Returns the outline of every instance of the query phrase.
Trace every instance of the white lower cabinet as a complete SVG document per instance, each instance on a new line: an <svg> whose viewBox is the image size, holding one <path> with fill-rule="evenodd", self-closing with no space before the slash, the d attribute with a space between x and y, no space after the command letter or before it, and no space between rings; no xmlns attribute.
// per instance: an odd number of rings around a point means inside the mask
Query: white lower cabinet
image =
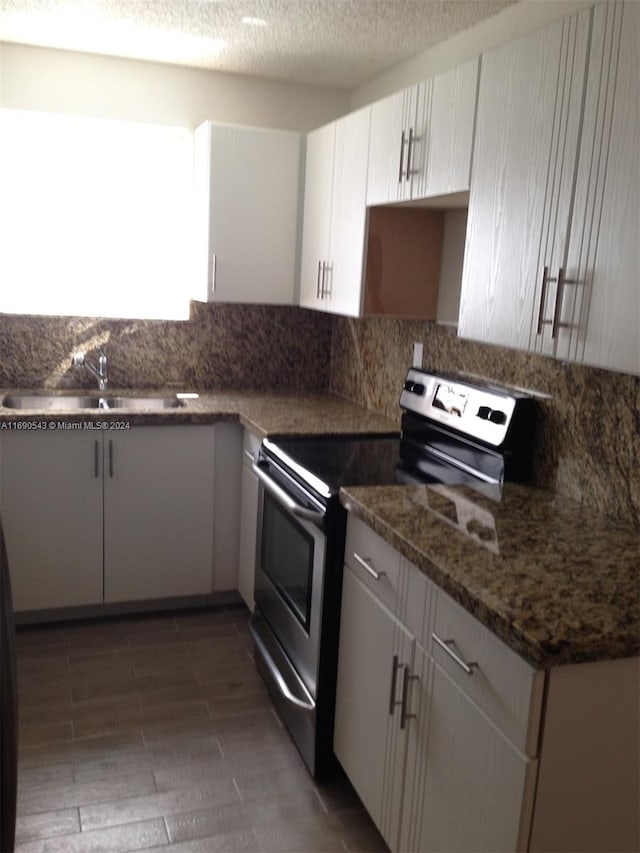
<svg viewBox="0 0 640 853"><path fill-rule="evenodd" d="M16 611L35 611L98 604L212 593L213 584L214 462L215 430L214 426L187 426L135 427L119 431L74 430L68 429L4 432L2 439L2 507Z"/></svg>
<svg viewBox="0 0 640 853"><path fill-rule="evenodd" d="M640 663L639 657L557 666L546 672L534 668L434 584L361 521L350 514L347 531L336 703L334 752L392 851L457 851L637 851L640 847L640 828L637 805L640 800Z"/></svg>
<svg viewBox="0 0 640 853"><path fill-rule="evenodd" d="M417 714L408 731L407 792L403 820L403 833L400 849L410 851L501 851L526 849L537 761L520 753L457 685L422 649L417 648L414 666L415 680L412 710Z"/></svg>
<svg viewBox="0 0 640 853"><path fill-rule="evenodd" d="M10 568L14 608L17 612L101 603L103 595L102 536L103 524L102 459L102 436L91 432L69 432L64 430L8 431L2 433L2 517Z"/></svg>
<svg viewBox="0 0 640 853"><path fill-rule="evenodd" d="M482 851L519 850L527 847L537 766L536 758L527 754L538 728L543 682L541 675L435 587L414 567L362 523L350 515L345 554L334 746L336 753L354 787L392 851ZM436 632L444 627L448 632L443 638ZM460 623L462 613L472 628ZM435 633L444 645L432 639Z"/></svg>
<svg viewBox="0 0 640 853"><path fill-rule="evenodd" d="M104 602L115 602L205 594L212 592L213 571L214 426L163 426L132 428L116 436L105 435L104 520Z"/></svg>
<svg viewBox="0 0 640 853"><path fill-rule="evenodd" d="M349 567L345 566L344 576L334 743L335 752L364 805L389 844L397 837L400 816L402 783L406 743L399 725L399 706L396 701L402 690L402 667L411 665L412 637L366 587Z"/></svg>

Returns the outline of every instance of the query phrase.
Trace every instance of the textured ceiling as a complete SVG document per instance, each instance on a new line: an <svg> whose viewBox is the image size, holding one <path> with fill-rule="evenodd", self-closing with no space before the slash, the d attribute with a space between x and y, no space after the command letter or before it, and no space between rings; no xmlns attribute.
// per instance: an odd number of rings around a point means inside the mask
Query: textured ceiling
<svg viewBox="0 0 640 853"><path fill-rule="evenodd" d="M516 0L0 0L0 41L13 42L141 59L313 84L350 88L374 77L406 59L500 11Z"/></svg>

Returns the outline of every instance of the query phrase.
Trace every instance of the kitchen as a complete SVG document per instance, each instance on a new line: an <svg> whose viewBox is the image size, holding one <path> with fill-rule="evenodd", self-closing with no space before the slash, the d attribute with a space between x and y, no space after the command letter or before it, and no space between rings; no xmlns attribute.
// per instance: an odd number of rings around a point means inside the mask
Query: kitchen
<svg viewBox="0 0 640 853"><path fill-rule="evenodd" d="M82 342L89 349L105 345L109 353L112 388L159 388L279 391L288 392L332 392L398 422L398 391L417 341L424 345L423 363L433 370L470 372L507 385L532 389L541 394L542 423L535 448L535 484L638 527L637 431L638 379L629 373L608 371L459 339L452 328L414 320L373 317L355 319L290 307L220 304L195 304L189 323L175 323L6 316L1 325L3 389L76 386L78 377L68 371L69 358ZM353 94L251 80L208 75L211 102L202 105L202 73L119 60L58 53L44 49L1 44L2 106L99 113L113 117L183 123L193 127L205 119L284 127L306 131L437 70L415 72L410 63L372 88L364 86ZM464 60L499 36L480 30L448 46L459 51L447 63ZM555 17L574 10L565 8L545 14ZM430 60L443 62L435 48ZM160 87L163 100L154 97ZM276 334L280 346L271 346Z"/></svg>

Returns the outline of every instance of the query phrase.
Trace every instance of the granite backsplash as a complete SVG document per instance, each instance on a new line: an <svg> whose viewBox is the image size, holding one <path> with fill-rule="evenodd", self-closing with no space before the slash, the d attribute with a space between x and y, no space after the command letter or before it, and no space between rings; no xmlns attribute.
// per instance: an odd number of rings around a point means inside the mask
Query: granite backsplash
<svg viewBox="0 0 640 853"><path fill-rule="evenodd" d="M534 478L531 484L572 498L606 514L640 527L640 378L558 361L550 358L458 339L454 329L425 322L379 318L352 319L335 317L333 323L330 391L391 417L398 417L399 390L412 357L414 341L424 345L423 366L438 371L459 372L539 394L539 418L534 456Z"/></svg>
<svg viewBox="0 0 640 853"><path fill-rule="evenodd" d="M424 344L424 367L436 370L461 372L539 394L539 420L534 459L534 485L555 491L640 528L640 378L569 364L531 354L459 340L453 329L424 322L383 318L348 319L293 307L192 303L189 321L179 322L0 315L0 388L64 388L93 387L95 380L85 371L70 367L73 351L106 348L111 389L176 387L182 390L247 390L331 392L399 421L398 395L416 341Z"/></svg>
<svg viewBox="0 0 640 853"><path fill-rule="evenodd" d="M189 321L118 320L64 317L0 315L0 387L37 388L95 387L95 381L86 370L71 367L71 356L77 350L91 352L102 346L108 355L110 389L177 387L181 390L219 390L326 391L329 383L329 362L332 322L329 316L292 307L193 303Z"/></svg>

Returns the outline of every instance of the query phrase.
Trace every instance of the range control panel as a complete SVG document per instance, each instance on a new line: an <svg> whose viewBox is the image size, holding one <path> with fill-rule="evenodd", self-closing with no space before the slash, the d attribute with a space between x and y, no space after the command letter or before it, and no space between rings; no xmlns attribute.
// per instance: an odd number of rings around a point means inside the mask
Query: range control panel
<svg viewBox="0 0 640 853"><path fill-rule="evenodd" d="M526 395L504 390L487 385L476 385L456 377L426 372L412 367L408 372L400 398L400 404L402 408L496 447L503 445L516 408L522 400L531 400Z"/></svg>

